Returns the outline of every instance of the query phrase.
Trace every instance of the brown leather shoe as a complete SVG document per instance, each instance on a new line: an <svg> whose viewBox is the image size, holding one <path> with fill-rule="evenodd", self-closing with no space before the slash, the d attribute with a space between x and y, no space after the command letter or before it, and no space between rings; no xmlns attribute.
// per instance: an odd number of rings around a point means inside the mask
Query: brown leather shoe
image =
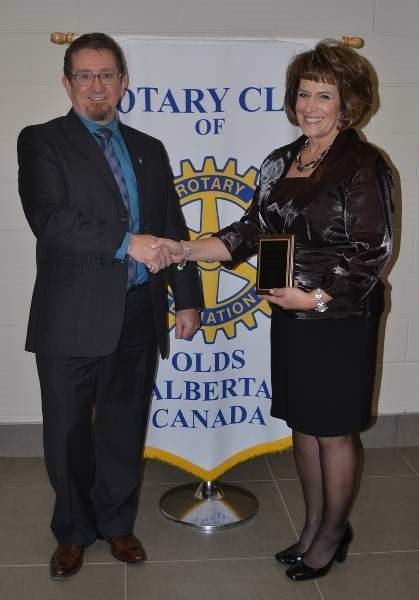
<svg viewBox="0 0 419 600"><path fill-rule="evenodd" d="M79 571L83 564L84 547L76 544L59 544L51 557L50 568L51 577L55 579L60 579L70 577Z"/></svg>
<svg viewBox="0 0 419 600"><path fill-rule="evenodd" d="M108 541L110 545L112 555L119 560L129 563L138 564L144 562L146 559L146 553L140 541L132 534L128 535L121 535L112 537Z"/></svg>

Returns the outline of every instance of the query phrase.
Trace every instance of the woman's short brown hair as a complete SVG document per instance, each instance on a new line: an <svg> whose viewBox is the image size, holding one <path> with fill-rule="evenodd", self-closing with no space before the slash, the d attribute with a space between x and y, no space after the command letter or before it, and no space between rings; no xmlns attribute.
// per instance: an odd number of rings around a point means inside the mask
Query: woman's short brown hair
<svg viewBox="0 0 419 600"><path fill-rule="evenodd" d="M297 55L292 59L288 67L286 77L285 110L289 120L293 125L298 125L295 110L301 79L327 83L337 85L341 104L341 116L339 129L344 129L359 124L371 110L373 103L373 89L371 77L371 68L367 60L351 48L335 40L321 40L314 49Z"/></svg>

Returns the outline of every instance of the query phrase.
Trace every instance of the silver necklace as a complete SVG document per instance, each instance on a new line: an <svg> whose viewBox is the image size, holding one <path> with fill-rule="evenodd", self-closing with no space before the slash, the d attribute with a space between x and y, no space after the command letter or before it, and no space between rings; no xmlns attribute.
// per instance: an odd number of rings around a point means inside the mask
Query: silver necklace
<svg viewBox="0 0 419 600"><path fill-rule="evenodd" d="M332 144L326 147L321 153L318 158L307 163L302 164L301 158L302 152L309 144L309 140L307 139L296 155L294 160L298 171L301 172L304 170L308 170L316 168L324 158L328 152Z"/></svg>

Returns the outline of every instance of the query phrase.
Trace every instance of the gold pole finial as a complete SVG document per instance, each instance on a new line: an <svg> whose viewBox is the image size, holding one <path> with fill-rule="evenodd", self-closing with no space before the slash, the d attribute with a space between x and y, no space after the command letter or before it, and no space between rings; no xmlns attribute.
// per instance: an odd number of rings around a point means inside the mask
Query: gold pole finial
<svg viewBox="0 0 419 600"><path fill-rule="evenodd" d="M359 49L363 47L364 47L364 42L363 38L355 36L342 36L340 40L341 43L352 48Z"/></svg>
<svg viewBox="0 0 419 600"><path fill-rule="evenodd" d="M67 33L59 32L54 32L50 34L50 39L52 43L61 45L66 44L70 44L77 36L77 34L68 32Z"/></svg>

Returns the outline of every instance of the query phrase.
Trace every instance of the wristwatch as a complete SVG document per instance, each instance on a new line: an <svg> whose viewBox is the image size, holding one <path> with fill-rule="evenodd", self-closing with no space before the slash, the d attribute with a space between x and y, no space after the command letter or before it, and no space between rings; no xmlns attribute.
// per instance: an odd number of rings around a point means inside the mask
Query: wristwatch
<svg viewBox="0 0 419 600"><path fill-rule="evenodd" d="M316 305L315 310L318 312L323 313L327 311L328 307L324 300L322 292L320 288L316 288L314 291L314 296L316 301Z"/></svg>

